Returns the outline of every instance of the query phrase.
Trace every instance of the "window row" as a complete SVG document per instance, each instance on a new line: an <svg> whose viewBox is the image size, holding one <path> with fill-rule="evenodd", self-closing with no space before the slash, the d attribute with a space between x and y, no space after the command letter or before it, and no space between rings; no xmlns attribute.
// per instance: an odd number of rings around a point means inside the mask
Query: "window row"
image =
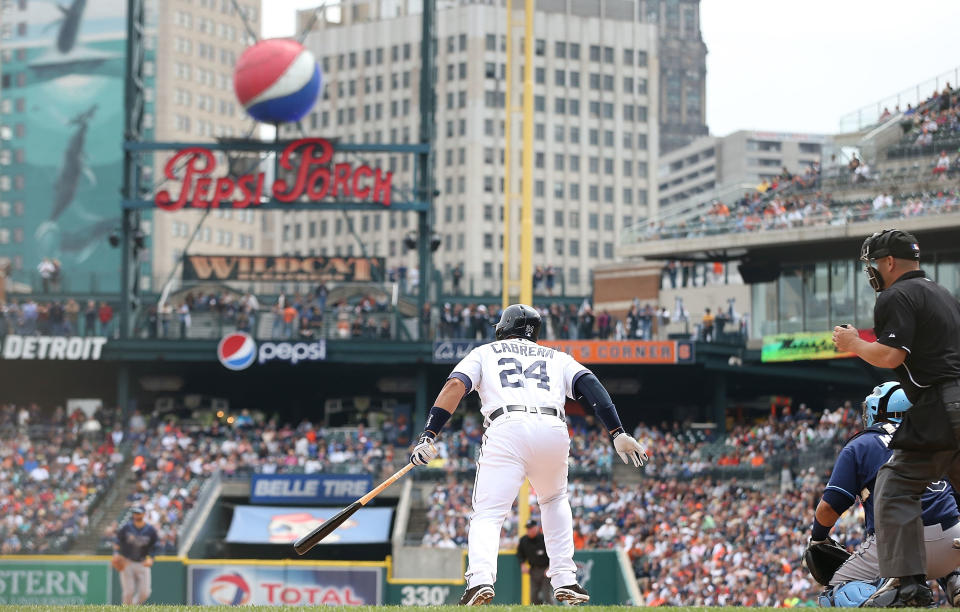
<svg viewBox="0 0 960 612"><path fill-rule="evenodd" d="M613 46L588 45L586 58L591 62L610 64L616 64L617 51ZM555 41L553 45L553 54L555 58L560 59L581 60L581 43L576 43L564 41ZM624 48L619 51L621 65L647 67L648 56L646 51L629 48ZM546 56L548 49L547 41L543 39L536 39L534 43L534 55L539 56ZM487 34L485 38L485 50L490 51L498 51L498 36L494 34ZM505 51L506 45L505 35L499 35L499 51ZM523 39L521 38L518 43L519 49L523 49Z"/></svg>

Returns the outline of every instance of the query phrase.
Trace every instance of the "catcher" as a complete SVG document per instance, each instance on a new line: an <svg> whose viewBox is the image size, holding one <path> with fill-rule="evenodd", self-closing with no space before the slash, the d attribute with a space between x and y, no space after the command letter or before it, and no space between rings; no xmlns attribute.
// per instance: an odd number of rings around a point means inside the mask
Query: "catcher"
<svg viewBox="0 0 960 612"><path fill-rule="evenodd" d="M831 476L816 510L810 541L804 553L804 563L816 582L829 587L819 597L820 607L857 607L874 593L881 582L874 524L874 500L872 496L878 471L893 453L887 446L904 413L912 406L898 382L887 382L875 388L862 404L863 430L848 440L837 459ZM945 481L929 483L922 500L927 577L938 579L953 606L960 606L960 550L953 548L953 539L960 536L960 514L950 485ZM829 536L829 532L844 511L856 501L858 496L862 504L867 537L852 555Z"/></svg>

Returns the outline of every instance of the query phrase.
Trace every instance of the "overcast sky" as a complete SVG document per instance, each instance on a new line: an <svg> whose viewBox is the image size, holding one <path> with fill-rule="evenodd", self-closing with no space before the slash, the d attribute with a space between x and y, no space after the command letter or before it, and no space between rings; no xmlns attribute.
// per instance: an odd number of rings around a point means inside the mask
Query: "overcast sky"
<svg viewBox="0 0 960 612"><path fill-rule="evenodd" d="M960 2L953 0L717 0L701 0L701 28L707 48L707 117L711 133L721 136L740 129L822 133L836 133L842 116L960 67L960 36L955 32L960 21ZM263 0L263 37L289 36L294 34L296 9L318 6L318 0Z"/></svg>

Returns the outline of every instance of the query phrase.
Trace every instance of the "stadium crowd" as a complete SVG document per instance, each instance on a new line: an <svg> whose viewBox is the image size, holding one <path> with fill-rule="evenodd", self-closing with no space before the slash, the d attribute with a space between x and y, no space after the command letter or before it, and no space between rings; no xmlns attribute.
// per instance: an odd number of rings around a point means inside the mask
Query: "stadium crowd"
<svg viewBox="0 0 960 612"><path fill-rule="evenodd" d="M831 195L818 192L809 196L778 196L768 201L762 199L756 207L752 200L746 206L716 208L705 214L671 226L651 221L639 236L645 240L688 238L719 234L754 232L803 227L838 225L867 221L942 214L960 210L960 190L949 189L936 192L894 197L886 194L871 199L849 202L834 202Z"/></svg>
<svg viewBox="0 0 960 612"><path fill-rule="evenodd" d="M114 481L118 464L124 459L115 446L123 436L119 431L105 435L104 428L111 423L103 413L89 416L79 409L69 415L61 406L46 412L36 405L22 406L0 404L0 537L0 554L64 553L73 542L89 525L89 512Z"/></svg>

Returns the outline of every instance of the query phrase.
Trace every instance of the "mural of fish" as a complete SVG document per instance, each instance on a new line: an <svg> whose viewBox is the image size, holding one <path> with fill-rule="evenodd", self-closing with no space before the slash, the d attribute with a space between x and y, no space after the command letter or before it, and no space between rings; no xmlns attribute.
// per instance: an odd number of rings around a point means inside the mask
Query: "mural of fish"
<svg viewBox="0 0 960 612"><path fill-rule="evenodd" d="M76 43L82 17L86 4L86 0L76 0L68 7L57 5L63 14L63 18L54 23L60 23L57 39L57 47L60 52L65 54L70 52Z"/></svg>

